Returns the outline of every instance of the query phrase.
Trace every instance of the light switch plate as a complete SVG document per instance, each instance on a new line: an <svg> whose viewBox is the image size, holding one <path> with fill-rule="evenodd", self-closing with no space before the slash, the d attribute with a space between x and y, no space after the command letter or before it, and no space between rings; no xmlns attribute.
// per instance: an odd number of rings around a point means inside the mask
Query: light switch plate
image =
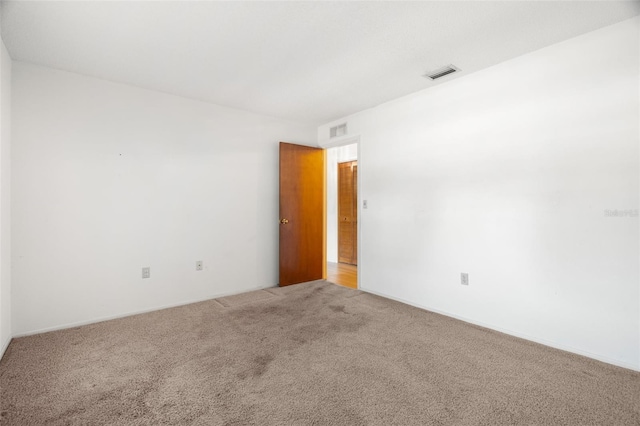
<svg viewBox="0 0 640 426"><path fill-rule="evenodd" d="M468 273L461 273L461 284L464 285L469 285L469 280Z"/></svg>

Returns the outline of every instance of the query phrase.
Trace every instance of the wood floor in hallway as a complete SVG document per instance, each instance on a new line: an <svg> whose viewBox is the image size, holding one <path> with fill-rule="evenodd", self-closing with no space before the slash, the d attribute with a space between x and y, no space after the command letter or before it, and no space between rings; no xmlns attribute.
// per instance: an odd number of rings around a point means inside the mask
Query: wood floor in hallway
<svg viewBox="0 0 640 426"><path fill-rule="evenodd" d="M327 281L347 287L357 289L357 266L343 263L339 263L327 262Z"/></svg>

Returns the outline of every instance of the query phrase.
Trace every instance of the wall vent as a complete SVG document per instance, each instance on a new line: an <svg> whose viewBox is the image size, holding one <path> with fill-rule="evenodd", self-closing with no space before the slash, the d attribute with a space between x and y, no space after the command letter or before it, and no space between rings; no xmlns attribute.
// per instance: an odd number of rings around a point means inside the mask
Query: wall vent
<svg viewBox="0 0 640 426"><path fill-rule="evenodd" d="M330 128L330 138L334 138L346 135L347 133L347 123L344 123Z"/></svg>
<svg viewBox="0 0 640 426"><path fill-rule="evenodd" d="M456 72L460 70L456 67L452 65L447 65L449 66L446 66L430 72L424 75L425 78L429 78L433 80L437 79Z"/></svg>

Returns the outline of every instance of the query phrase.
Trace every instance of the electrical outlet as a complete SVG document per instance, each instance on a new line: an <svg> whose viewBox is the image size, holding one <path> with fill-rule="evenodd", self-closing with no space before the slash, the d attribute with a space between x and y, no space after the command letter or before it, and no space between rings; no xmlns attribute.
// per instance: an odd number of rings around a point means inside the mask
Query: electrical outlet
<svg viewBox="0 0 640 426"><path fill-rule="evenodd" d="M469 285L469 280L468 273L461 273L461 284L464 285Z"/></svg>
<svg viewBox="0 0 640 426"><path fill-rule="evenodd" d="M203 270L203 261L196 261L196 271L200 271Z"/></svg>
<svg viewBox="0 0 640 426"><path fill-rule="evenodd" d="M366 199L364 200L363 201L363 209L368 209L368 203Z"/></svg>
<svg viewBox="0 0 640 426"><path fill-rule="evenodd" d="M143 279L148 278L150 278L150 267L143 267L142 270L142 277Z"/></svg>

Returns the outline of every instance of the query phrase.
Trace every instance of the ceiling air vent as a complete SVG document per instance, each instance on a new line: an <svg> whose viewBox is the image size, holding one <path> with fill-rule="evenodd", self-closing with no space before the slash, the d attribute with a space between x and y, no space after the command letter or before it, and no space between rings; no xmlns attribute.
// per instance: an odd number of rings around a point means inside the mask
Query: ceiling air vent
<svg viewBox="0 0 640 426"><path fill-rule="evenodd" d="M452 65L447 65L449 66L446 66L430 72L429 72L423 76L425 77L434 80L456 72L460 70Z"/></svg>
<svg viewBox="0 0 640 426"><path fill-rule="evenodd" d="M334 138L346 135L347 133L347 123L344 123L330 128L330 138Z"/></svg>

